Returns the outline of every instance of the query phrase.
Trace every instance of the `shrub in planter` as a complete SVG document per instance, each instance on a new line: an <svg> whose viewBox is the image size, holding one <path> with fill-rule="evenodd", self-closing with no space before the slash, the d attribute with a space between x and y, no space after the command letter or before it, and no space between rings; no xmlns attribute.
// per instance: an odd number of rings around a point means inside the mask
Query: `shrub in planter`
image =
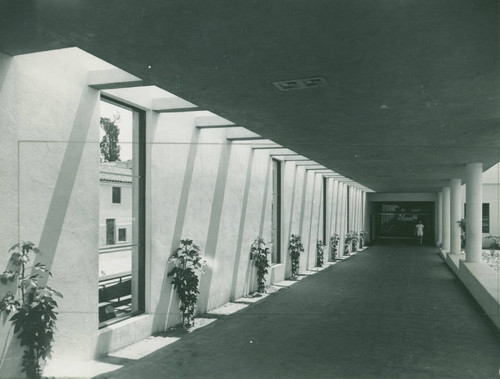
<svg viewBox="0 0 500 379"><path fill-rule="evenodd" d="M465 251L466 243L466 220L462 218L461 220L457 221L458 226L459 225L461 232L461 249Z"/></svg>
<svg viewBox="0 0 500 379"><path fill-rule="evenodd" d="M353 236L351 232L350 232L346 234L344 240L344 255L349 255L350 253L350 249L352 246L352 242Z"/></svg>
<svg viewBox="0 0 500 379"><path fill-rule="evenodd" d="M326 246L321 240L318 240L316 246L317 256L316 254L317 259L316 266L318 267L322 267L324 262L324 253Z"/></svg>
<svg viewBox="0 0 500 379"><path fill-rule="evenodd" d="M23 373L24 371L29 379L40 378L47 358L51 357L55 326L57 318L57 303L54 299L55 296L63 298L62 294L48 286L39 286L39 280L44 278L44 273L53 276L43 263L38 263L32 266L28 266L32 254L41 254L40 250L33 243L28 241L13 246L9 251L11 253L10 262L19 269L17 271L7 270L0 275L0 280L4 285L17 281L17 289L15 293L8 291L0 303L0 312L4 312L8 315L13 314L10 320L14 326L14 332L20 340L21 346L25 348L22 360Z"/></svg>
<svg viewBox="0 0 500 379"><path fill-rule="evenodd" d="M183 326L187 329L194 325L194 318L199 292L199 274L203 274L203 268L207 264L202 258L200 250L198 246L194 244L192 240L186 239L181 241L180 246L170 255L169 262L174 264L174 268L168 273L168 277L172 276L172 284L178 295L180 300L179 310L182 314Z"/></svg>
<svg viewBox="0 0 500 379"><path fill-rule="evenodd" d="M500 236L496 236L490 235L485 238L491 239L493 240L489 248L490 253L492 261L494 259L497 251L500 250Z"/></svg>
<svg viewBox="0 0 500 379"><path fill-rule="evenodd" d="M359 248L362 248L364 245L365 238L366 236L366 232L363 230L359 232Z"/></svg>
<svg viewBox="0 0 500 379"><path fill-rule="evenodd" d="M352 253L353 252L354 252L358 249L359 237L357 233L353 231L351 231L352 238L351 236Z"/></svg>
<svg viewBox="0 0 500 379"><path fill-rule="evenodd" d="M257 277L258 287L257 291L260 293L265 293L265 276L268 272L268 268L270 267L269 256L271 252L271 248L270 244L266 244L261 237L257 237L252 244L251 247L250 259L253 260L255 265L257 269Z"/></svg>
<svg viewBox="0 0 500 379"><path fill-rule="evenodd" d="M338 234L334 234L330 239L331 258L334 262L338 257L338 246L340 238Z"/></svg>
<svg viewBox="0 0 500 379"><path fill-rule="evenodd" d="M304 250L303 245L301 241L301 236L292 234L290 238L289 245L289 252L291 257L292 269L292 274L291 278L296 279L298 275L299 271L299 262L300 255Z"/></svg>

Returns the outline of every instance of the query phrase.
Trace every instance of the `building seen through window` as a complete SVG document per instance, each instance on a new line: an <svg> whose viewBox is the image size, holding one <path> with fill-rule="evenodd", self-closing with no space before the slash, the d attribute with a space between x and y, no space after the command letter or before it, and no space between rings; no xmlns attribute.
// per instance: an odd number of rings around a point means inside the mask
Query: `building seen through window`
<svg viewBox="0 0 500 379"><path fill-rule="evenodd" d="M109 323L138 312L140 307L139 280L140 276L139 239L139 203L140 199L138 154L139 148L138 138L139 118L135 110L107 101L101 101L100 142L100 173L99 190L100 194L99 213L99 238L100 242L99 255L99 319L102 325Z"/></svg>

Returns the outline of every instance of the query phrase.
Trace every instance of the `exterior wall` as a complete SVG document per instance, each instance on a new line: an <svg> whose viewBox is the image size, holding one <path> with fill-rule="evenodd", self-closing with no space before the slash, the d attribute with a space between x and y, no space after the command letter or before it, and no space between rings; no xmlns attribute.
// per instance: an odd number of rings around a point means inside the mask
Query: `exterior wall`
<svg viewBox="0 0 500 379"><path fill-rule="evenodd" d="M116 225L116 244L130 243L132 235L132 226L131 222L132 212L132 188L131 184L125 183L114 183L101 181L99 188L99 204L100 208L99 227L99 247L106 247L106 219L115 219ZM121 187L121 204L112 204L112 187ZM118 241L118 228L126 228L126 241Z"/></svg>
<svg viewBox="0 0 500 379"><path fill-rule="evenodd" d="M227 129L200 129L196 127L196 117L211 115L207 112L155 113L150 108L152 94L143 88L105 91L109 95L146 110L146 221L145 292L146 314L103 329L98 329L98 303L99 225L105 228L105 221L99 218L99 201L105 211L111 185L99 184L99 91L87 86L88 71L113 67L77 49L67 49L12 58L0 56L0 92L2 132L1 149L4 179L0 183L0 200L4 206L0 222L4 232L0 238L0 248L5 252L19 240L32 240L45 253L38 259L49 266L54 275L49 285L63 292L65 298L59 301L58 331L55 337L54 357L85 360L120 347L179 323L178 299L170 283L168 257L182 239L192 239L204 253L208 266L201 278L199 312L204 312L257 290L256 273L250 258L250 246L257 236L271 242L272 214L272 150L254 149L248 142L229 142ZM334 232L343 237L347 231L347 184L327 179L326 214L323 214L323 175L286 160L282 162L281 231L281 262L273 266L268 279L273 283L291 276L288 244L291 234L300 234L305 250L300 259L300 273L316 266L316 242L323 237L323 219L327 219L327 242ZM0 340L7 347L0 371L11 377L18 373L20 350L7 320L2 320ZM361 206L350 209L353 225L359 225ZM2 265L7 268L8 254L2 254ZM127 197L125 186L121 185L123 202Z"/></svg>
<svg viewBox="0 0 500 379"><path fill-rule="evenodd" d="M99 92L87 86L87 73L90 68L108 69L108 65L75 49L17 56L13 58L2 57L0 61L0 100L2 180L0 186L0 201L3 207L0 223L3 232L0 237L1 269L7 268L9 256L7 251L15 242L31 240L44 252L34 260L46 264L53 274L47 284L63 293L65 299L58 299L59 309L58 331L54 348L54 356L86 359L92 357L96 348L98 319L97 314L98 227L99 169L99 115L98 110ZM12 339L11 323L2 318L0 329L0 340L5 348L0 370L4 376L16 376L19 366L20 350L17 339ZM2 299L7 289L1 284L0 295Z"/></svg>

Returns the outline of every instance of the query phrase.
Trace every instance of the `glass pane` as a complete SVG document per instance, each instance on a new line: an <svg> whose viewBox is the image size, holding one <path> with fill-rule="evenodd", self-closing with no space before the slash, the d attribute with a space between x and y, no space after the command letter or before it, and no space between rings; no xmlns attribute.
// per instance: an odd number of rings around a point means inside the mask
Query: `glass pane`
<svg viewBox="0 0 500 379"><path fill-rule="evenodd" d="M121 187L113 187L112 190L112 201L114 204L118 204L121 203Z"/></svg>
<svg viewBox="0 0 500 379"><path fill-rule="evenodd" d="M273 160L272 163L273 188L272 205L272 254L271 259L272 263L281 263L281 258L280 233L281 235L280 221L281 217L280 212L281 212L280 201L281 193L280 162Z"/></svg>
<svg viewBox="0 0 500 379"><path fill-rule="evenodd" d="M136 203L134 197L137 192L135 188L137 178L135 157L137 144L134 144L134 126L136 118L133 111L101 100L100 145L100 222L99 277L99 322L114 320L129 315L133 310L133 300L135 276L134 271L134 254L137 254L137 240L134 226Z"/></svg>

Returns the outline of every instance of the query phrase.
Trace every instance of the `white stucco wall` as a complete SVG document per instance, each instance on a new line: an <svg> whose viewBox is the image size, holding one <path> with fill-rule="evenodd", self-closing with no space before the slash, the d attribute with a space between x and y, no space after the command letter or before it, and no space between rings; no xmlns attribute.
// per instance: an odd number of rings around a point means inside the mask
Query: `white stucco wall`
<svg viewBox="0 0 500 379"><path fill-rule="evenodd" d="M106 247L106 219L115 219L116 229L116 244L130 243L132 239L132 185L128 183L116 183L100 181L99 190L99 204L100 208L99 217L99 247ZM117 204L112 203L112 187L121 187L121 203ZM126 241L118 241L118 229L125 228L126 230Z"/></svg>
<svg viewBox="0 0 500 379"><path fill-rule="evenodd" d="M19 240L31 240L44 252L34 261L45 263L53 274L47 284L63 293L64 299L58 300L59 308L58 332L54 346L54 355L85 359L93 357L97 338L97 272L99 181L99 115L98 108L99 92L86 86L88 70L110 66L76 49L61 50L0 59L0 100L2 179L0 186L0 202L4 205L0 222L3 232L0 238L0 264L4 270L8 263L7 249ZM6 376L12 375L18 370L20 351L17 339L9 343L12 333L10 321L1 320L0 341L7 341L0 370ZM2 284L0 291L2 298L6 290Z"/></svg>

